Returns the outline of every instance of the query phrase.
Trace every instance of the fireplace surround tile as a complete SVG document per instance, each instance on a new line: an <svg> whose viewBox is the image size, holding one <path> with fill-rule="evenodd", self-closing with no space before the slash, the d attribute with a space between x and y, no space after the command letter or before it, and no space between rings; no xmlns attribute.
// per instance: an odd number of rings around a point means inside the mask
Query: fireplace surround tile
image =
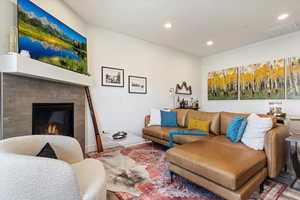
<svg viewBox="0 0 300 200"><path fill-rule="evenodd" d="M6 138L28 135L32 135L32 103L74 103L74 135L84 150L85 144L85 94L84 87L75 85L66 84L43 80L32 78L24 77L8 74L3 74L3 137Z"/></svg>

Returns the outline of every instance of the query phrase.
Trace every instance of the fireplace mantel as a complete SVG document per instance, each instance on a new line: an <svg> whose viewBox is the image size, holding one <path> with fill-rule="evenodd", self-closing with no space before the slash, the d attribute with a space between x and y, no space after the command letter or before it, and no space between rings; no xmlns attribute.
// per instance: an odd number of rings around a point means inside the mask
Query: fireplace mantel
<svg viewBox="0 0 300 200"><path fill-rule="evenodd" d="M35 78L54 81L59 82L72 84L84 86L93 86L94 82L93 78L86 75L74 72L58 67L48 64L29 58L14 53L10 55L0 55L0 72L10 73L16 75Z"/></svg>

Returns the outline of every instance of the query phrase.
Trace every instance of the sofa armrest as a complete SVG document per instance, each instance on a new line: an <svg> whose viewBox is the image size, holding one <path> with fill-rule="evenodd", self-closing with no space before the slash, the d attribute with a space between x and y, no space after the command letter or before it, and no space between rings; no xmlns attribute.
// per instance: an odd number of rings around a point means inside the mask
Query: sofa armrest
<svg viewBox="0 0 300 200"><path fill-rule="evenodd" d="M150 115L146 115L148 116L145 116L144 122L144 126L147 127L150 122Z"/></svg>
<svg viewBox="0 0 300 200"><path fill-rule="evenodd" d="M270 130L265 136L265 151L267 159L268 175L270 178L274 178L278 176L280 172L286 163L287 153L287 144L285 140L289 135L289 133L287 127L283 125L278 125L277 127Z"/></svg>
<svg viewBox="0 0 300 200"><path fill-rule="evenodd" d="M61 200L67 199L80 200L80 190L74 171L68 163L58 160L24 155L20 155L8 153L0 153L0 199L11 200L23 199L34 200L50 199Z"/></svg>

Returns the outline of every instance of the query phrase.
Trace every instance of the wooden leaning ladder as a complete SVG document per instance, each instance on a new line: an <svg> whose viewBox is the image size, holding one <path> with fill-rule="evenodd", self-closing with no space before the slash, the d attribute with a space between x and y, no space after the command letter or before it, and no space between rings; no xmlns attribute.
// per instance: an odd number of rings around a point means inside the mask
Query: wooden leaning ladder
<svg viewBox="0 0 300 200"><path fill-rule="evenodd" d="M101 138L97 122L96 117L94 110L93 104L91 96L89 87L85 87L85 90L89 106L92 120L94 128L95 135L96 139L97 149L98 153L103 152L103 147Z"/></svg>

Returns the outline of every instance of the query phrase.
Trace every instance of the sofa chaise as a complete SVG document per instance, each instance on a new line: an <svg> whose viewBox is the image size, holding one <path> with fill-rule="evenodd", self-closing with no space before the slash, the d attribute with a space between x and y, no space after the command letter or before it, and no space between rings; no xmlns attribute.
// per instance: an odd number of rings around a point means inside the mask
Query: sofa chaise
<svg viewBox="0 0 300 200"><path fill-rule="evenodd" d="M260 151L254 150L241 143L233 143L225 136L227 128L231 121L236 116L247 117L248 114L220 112L204 112L189 110L176 109L177 115L177 123L179 127L170 127L148 126L150 116L146 116L145 121L145 127L143 130L143 137L148 140L167 146L169 141L168 133L172 130L179 129L186 129L188 123L188 119L192 118L198 120L210 120L210 134L207 136L188 136L178 135L174 136L174 143L175 147L168 150L166 154L167 158L170 163L170 168L171 174L174 173L186 178L195 183L228 200L242 200L246 199L258 188L263 185L264 180L268 177L273 178L277 177L281 170L285 165L286 147L285 138L289 135L286 127L282 125L277 124L273 117L273 127L265 136L265 140L264 151ZM259 117L271 117L273 116L261 115Z"/></svg>

